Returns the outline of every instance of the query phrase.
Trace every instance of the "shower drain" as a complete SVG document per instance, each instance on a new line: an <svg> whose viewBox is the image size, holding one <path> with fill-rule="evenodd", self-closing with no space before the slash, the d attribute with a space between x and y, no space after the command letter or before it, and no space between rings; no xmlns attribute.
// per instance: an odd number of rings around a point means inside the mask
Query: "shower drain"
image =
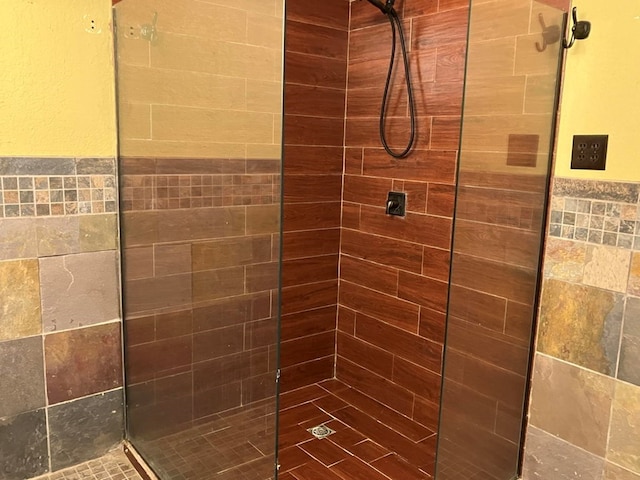
<svg viewBox="0 0 640 480"><path fill-rule="evenodd" d="M319 425L309 429L307 430L314 436L319 439L322 439L335 433L335 431L325 425Z"/></svg>

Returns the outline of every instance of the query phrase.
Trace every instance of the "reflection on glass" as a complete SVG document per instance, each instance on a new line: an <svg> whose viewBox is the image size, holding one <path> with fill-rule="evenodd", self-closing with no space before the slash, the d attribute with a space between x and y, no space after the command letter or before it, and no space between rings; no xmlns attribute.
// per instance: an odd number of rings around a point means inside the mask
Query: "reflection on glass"
<svg viewBox="0 0 640 480"><path fill-rule="evenodd" d="M232 4L213 0L123 0L116 5L121 207L125 309L128 438L161 478L271 479L274 474L280 212L283 4L275 0L250 0Z"/></svg>
<svg viewBox="0 0 640 480"><path fill-rule="evenodd" d="M563 12L544 3L530 0L499 0L471 3L464 110L459 166L450 294L437 469L437 480L457 480L475 478L486 480L511 480L517 476L523 413L526 394L532 326L534 319L538 271L552 143L561 41L547 45L543 52L535 46L543 40L543 27L563 26Z"/></svg>

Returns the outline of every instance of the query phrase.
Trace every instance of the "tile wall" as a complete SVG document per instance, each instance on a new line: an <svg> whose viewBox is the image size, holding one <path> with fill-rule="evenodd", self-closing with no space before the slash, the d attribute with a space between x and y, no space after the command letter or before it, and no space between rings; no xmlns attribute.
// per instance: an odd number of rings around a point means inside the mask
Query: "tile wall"
<svg viewBox="0 0 640 480"><path fill-rule="evenodd" d="M279 257L282 96L282 1L271 0L223 6L218 2L187 0L173 3L159 0L132 0L116 4L119 118L122 227L124 266L123 281L130 432L140 450L148 454L146 441L187 428L221 412L273 397L275 392ZM140 34L140 26L151 22L157 13L157 36L150 41ZM158 456L148 458L163 472L168 468Z"/></svg>
<svg viewBox="0 0 640 480"><path fill-rule="evenodd" d="M635 238L638 232L640 186L635 183L611 182L555 178L551 208L550 233L545 256L544 279L525 455L524 479L552 477L559 480L585 478L596 480L640 479L640 377L637 372L640 359L640 288L640 255Z"/></svg>
<svg viewBox="0 0 640 480"><path fill-rule="evenodd" d="M345 144L345 173L344 178L337 353L337 378L434 431L437 427L448 281L456 163L460 124L468 9L468 2L455 1L406 0L395 5L404 22L410 51L418 120L416 150L407 159L395 160L380 147L378 117L389 57L391 32L388 20L366 2L351 2L351 10ZM408 121L407 103L400 69L394 81L388 120L390 145L397 149L406 141ZM385 203L389 190L407 193L407 214L405 218L385 216Z"/></svg>
<svg viewBox="0 0 640 480"><path fill-rule="evenodd" d="M333 377L335 360L335 336L338 288L338 260L340 236L345 94L347 67L349 4L344 0L313 2L305 0L291 0L287 2L286 42L284 156L284 204L282 334L282 388L288 390Z"/></svg>
<svg viewBox="0 0 640 480"><path fill-rule="evenodd" d="M3 217L0 221L0 448L3 466L2 478L8 480L28 478L67 467L100 456L118 444L123 439L123 406L120 310L115 160L111 158L5 158L0 158L0 174Z"/></svg>

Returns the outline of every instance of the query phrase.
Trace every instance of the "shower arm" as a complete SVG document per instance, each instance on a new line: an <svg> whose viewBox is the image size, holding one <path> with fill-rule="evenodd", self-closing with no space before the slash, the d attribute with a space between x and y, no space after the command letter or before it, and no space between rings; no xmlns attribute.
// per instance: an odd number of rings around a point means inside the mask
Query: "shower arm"
<svg viewBox="0 0 640 480"><path fill-rule="evenodd" d="M377 8L385 15L389 14L390 12L393 8L395 1L396 0L386 0L386 3L384 3L380 0L368 0L369 2Z"/></svg>

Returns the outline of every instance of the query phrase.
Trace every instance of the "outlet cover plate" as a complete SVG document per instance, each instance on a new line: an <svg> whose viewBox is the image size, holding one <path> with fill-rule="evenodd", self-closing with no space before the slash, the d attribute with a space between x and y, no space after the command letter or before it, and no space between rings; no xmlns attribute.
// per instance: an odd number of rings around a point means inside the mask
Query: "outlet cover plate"
<svg viewBox="0 0 640 480"><path fill-rule="evenodd" d="M575 135L573 138L573 148L572 152L571 169L605 170L606 166L606 159L608 144L608 135Z"/></svg>

